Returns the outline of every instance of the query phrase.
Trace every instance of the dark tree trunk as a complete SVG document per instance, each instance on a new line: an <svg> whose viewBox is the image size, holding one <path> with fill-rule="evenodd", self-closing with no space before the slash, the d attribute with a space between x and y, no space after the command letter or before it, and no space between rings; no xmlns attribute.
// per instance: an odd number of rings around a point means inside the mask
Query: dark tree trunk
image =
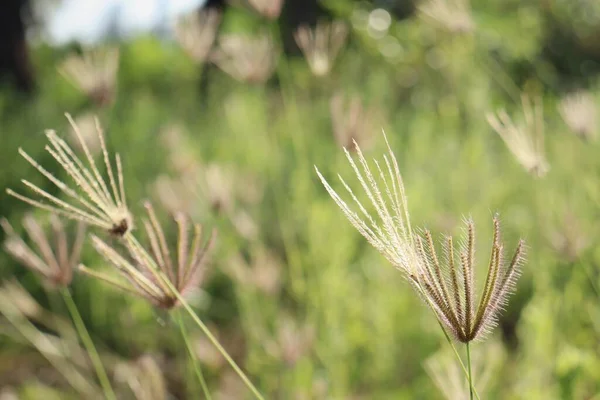
<svg viewBox="0 0 600 400"><path fill-rule="evenodd" d="M27 0L4 0L0 14L0 79L9 81L17 87L20 91L27 92L31 92L34 87L34 77L32 68L30 62L28 48L25 35L26 28L24 18L24 14L27 4Z"/></svg>

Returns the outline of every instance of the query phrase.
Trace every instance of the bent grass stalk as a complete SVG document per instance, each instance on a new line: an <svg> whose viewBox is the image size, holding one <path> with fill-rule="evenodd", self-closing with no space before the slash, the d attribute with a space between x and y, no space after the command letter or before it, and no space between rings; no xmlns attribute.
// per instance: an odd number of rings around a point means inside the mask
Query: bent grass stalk
<svg viewBox="0 0 600 400"><path fill-rule="evenodd" d="M187 351L190 359L190 363L193 365L196 376L202 388L206 400L211 400L211 395L204 377L200 366L194 355L193 349L189 340L183 317L179 311L177 311L177 316L173 318L175 319L178 325Z"/></svg>
<svg viewBox="0 0 600 400"><path fill-rule="evenodd" d="M80 314L68 288L62 288L60 291L70 314L73 320L76 329L87 351L95 370L106 399L113 400L117 399L111 385L107 374L99 355L87 330Z"/></svg>

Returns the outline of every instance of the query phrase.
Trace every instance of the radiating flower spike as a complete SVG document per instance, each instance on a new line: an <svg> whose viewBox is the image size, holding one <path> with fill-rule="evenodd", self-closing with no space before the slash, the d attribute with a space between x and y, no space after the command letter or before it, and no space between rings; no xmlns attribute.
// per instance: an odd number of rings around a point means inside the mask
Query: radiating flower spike
<svg viewBox="0 0 600 400"><path fill-rule="evenodd" d="M348 34L348 28L343 21L334 21L330 23L320 21L313 30L308 26L302 26L298 28L294 34L295 41L303 53L308 63L310 69L314 76L320 77L328 75L332 68L333 64L344 44Z"/></svg>
<svg viewBox="0 0 600 400"><path fill-rule="evenodd" d="M19 148L19 153L35 168L58 188L71 202L63 200L53 195L36 185L26 180L22 180L23 184L39 196L39 199L30 198L7 188L7 193L33 206L98 227L116 236L124 236L132 227L133 221L127 207L121 161L119 155L115 156L116 168L115 172L109 158L103 133L98 120L96 120L96 128L102 152L109 183L107 184L77 126L69 114L66 114L83 150L88 166L76 155L66 142L57 135L52 129L45 132L50 143L45 148L75 182L77 188L72 188L52 174L31 157L23 150Z"/></svg>
<svg viewBox="0 0 600 400"><path fill-rule="evenodd" d="M39 274L52 286L68 286L71 282L74 269L78 263L85 235L85 225L79 221L77 230L71 246L69 246L69 237L63 224L56 215L52 215L50 220L52 235L50 238L37 221L30 215L26 215L23 220L23 225L28 235L37 248L37 252L28 245L14 230L6 219L1 219L0 223L7 236L4 242L5 251L27 268Z"/></svg>
<svg viewBox="0 0 600 400"><path fill-rule="evenodd" d="M495 326L498 314L506 304L508 297L514 290L524 259L524 241L519 241L512 260L507 263L503 258L503 246L500 241L500 228L498 216L494 220L494 234L489 265L485 282L478 304L476 304L475 259L475 228L472 219L466 221L466 237L457 254L454 249L452 238L447 237L445 250L446 260L442 267L439 263L431 234L427 231L417 241L420 254L425 262L424 273L420 275L419 284L426 299L440 320L458 341L465 343L481 338Z"/></svg>
<svg viewBox="0 0 600 400"><path fill-rule="evenodd" d="M528 172L537 177L542 177L548 172L550 167L545 157L544 144L544 126L542 105L540 97L535 97L533 105L527 95L522 95L522 102L524 121L519 124L514 123L505 110L500 110L496 114L488 113L487 118L489 124L501 137L509 149L513 154L517 160Z"/></svg>
<svg viewBox="0 0 600 400"><path fill-rule="evenodd" d="M216 233L214 229L205 245L202 244L203 234L200 224L194 224L194 231L193 238L190 245L189 238L189 225L187 217L181 214L174 216L178 229L177 247L173 252L170 248L163 230L151 204L148 201L145 205L148 217L143 222L149 244L147 249L130 236L125 237L125 245L129 257L125 257L98 237L92 235L92 242L96 250L111 264L118 270L125 280L92 270L80 264L81 271L149 301L156 306L166 309L170 309L179 305L178 297L171 288L175 288L181 296L186 296L200 284L205 275L207 261L212 249ZM165 283L164 279L168 279L169 283ZM171 253L176 253L175 259Z"/></svg>
<svg viewBox="0 0 600 400"><path fill-rule="evenodd" d="M587 141L594 141L597 137L598 119L596 103L593 96L588 91L578 91L565 96L560 102L558 108L563 119L572 132L581 138Z"/></svg>
<svg viewBox="0 0 600 400"><path fill-rule="evenodd" d="M196 12L190 13L180 20L175 29L175 35L178 42L182 48L194 62L201 64L205 62L213 45L221 19L221 15L219 11L214 9L209 9L200 13Z"/></svg>

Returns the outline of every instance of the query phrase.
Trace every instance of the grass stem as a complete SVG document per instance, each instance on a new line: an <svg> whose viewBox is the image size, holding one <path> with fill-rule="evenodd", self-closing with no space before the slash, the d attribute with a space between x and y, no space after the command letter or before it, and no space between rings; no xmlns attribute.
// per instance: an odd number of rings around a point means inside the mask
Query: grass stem
<svg viewBox="0 0 600 400"><path fill-rule="evenodd" d="M468 375L468 376L470 398L470 400L473 400L473 387L472 376L471 361L470 348L470 344L468 341L466 344L467 361Z"/></svg>
<svg viewBox="0 0 600 400"><path fill-rule="evenodd" d="M116 400L116 396L113 390L106 372L99 355L87 330L80 314L68 288L62 288L61 291L62 296L73 321L78 334L84 345L94 367L101 386L103 390L105 398L109 400Z"/></svg>
<svg viewBox="0 0 600 400"><path fill-rule="evenodd" d="M184 342L190 359L191 364L193 365L196 376L201 386L206 400L211 400L211 395L204 377L200 366L194 355L193 349L190 342L184 322L183 317L178 310L176 319Z"/></svg>

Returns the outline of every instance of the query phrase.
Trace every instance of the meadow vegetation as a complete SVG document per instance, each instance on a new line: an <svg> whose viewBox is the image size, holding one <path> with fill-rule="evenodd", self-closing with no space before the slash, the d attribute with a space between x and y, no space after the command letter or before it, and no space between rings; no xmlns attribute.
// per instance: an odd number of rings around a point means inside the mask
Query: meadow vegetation
<svg viewBox="0 0 600 400"><path fill-rule="evenodd" d="M398 19L369 3L340 0L325 1L335 20L297 31L298 52L283 52L276 8L256 5L183 21L173 41L146 36L97 48L34 46L33 55L39 86L34 96L23 97L7 86L0 91L2 241L0 303L0 394L23 399L117 398L122 399L438 399L600 399L600 251L595 244L600 234L600 165L597 118L600 57L600 7L593 1L425 0L408 18ZM334 197L346 193L339 173L383 231L371 235ZM383 199L367 193L347 157L362 170L365 156ZM457 282L452 263L442 259L449 247L446 234L455 237ZM58 209L58 214L10 195L14 192ZM344 200L363 217L350 195ZM473 372L471 394L465 367Z"/></svg>

